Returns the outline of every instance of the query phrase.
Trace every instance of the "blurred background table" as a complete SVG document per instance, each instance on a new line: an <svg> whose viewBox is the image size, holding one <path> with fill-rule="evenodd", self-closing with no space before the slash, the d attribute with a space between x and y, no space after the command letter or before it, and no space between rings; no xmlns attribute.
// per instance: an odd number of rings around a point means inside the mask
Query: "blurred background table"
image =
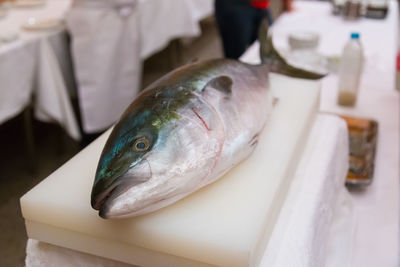
<svg viewBox="0 0 400 267"><path fill-rule="evenodd" d="M49 1L44 0L35 5L29 5L29 1L20 1L20 4L10 4L10 8L4 17L0 18L0 32L3 39L15 35L19 38L9 42L0 42L0 124L17 115L28 106L32 106L37 119L47 122L51 121L60 124L73 139L78 140L82 137L71 103L71 97L79 96L83 128L86 129L85 124L96 124L90 130L99 131L115 122L140 89L141 71L141 63L151 55L167 46L170 41L182 37L193 37L201 34L199 21L213 13L212 0L184 0L174 1L170 0L156 1L149 0L115 1L73 1L69 0ZM80 41L81 35L75 31L67 33L64 21L67 16L69 25L77 25L78 31L93 26L85 32L91 39L82 46L74 46L74 40ZM39 22L54 18L57 22L53 27L43 28L39 27L27 30L22 27L29 21L35 19ZM128 19L135 24L134 31L123 31L128 12L133 12L134 17ZM91 117L86 117L82 109L88 100L92 102ZM117 104L110 101L122 90L128 91ZM91 89L100 96L93 100L93 95L82 93L90 83ZM113 32L121 32L124 36L112 42ZM88 59L84 58L88 51L92 51L96 55ZM109 93L104 95L98 94L105 85ZM71 10L71 6L79 8L78 15ZM112 109L116 110L109 119L103 113L112 113ZM126 48L118 59L115 54L125 48ZM106 75L116 69L115 75L108 75ZM112 104L108 106L100 105L108 102ZM113 27L106 27L110 21ZM70 48L70 34L73 42ZM105 66L102 70L98 66ZM117 20L121 22L112 24ZM126 4L131 1L131 6Z"/></svg>
<svg viewBox="0 0 400 267"><path fill-rule="evenodd" d="M199 36L201 32L199 24L200 20L212 14L213 6L211 0L164 0L160 1L148 0L97 0L79 0L74 2L67 16L67 26L72 38L71 46L78 88L78 96L81 112L83 131L90 134L95 134L105 130L115 122L141 89L140 83L141 77L142 61L154 53L162 49L172 40L183 37Z"/></svg>
<svg viewBox="0 0 400 267"><path fill-rule="evenodd" d="M357 220L354 239L352 266L398 266L399 262L399 148L400 129L399 122L400 117L399 98L395 83L397 46L398 38L398 6L397 1L389 1L389 12L387 17L382 20L362 18L354 21L347 21L340 17L331 15L332 7L328 2L295 1L294 12L282 15L273 27L273 36L275 45L284 50L288 47L287 41L289 33L298 30L309 30L319 33L320 37L319 51L325 55L341 55L341 51L351 32L360 32L361 40L364 50L365 61L360 83L360 89L357 102L354 108L344 107L337 105L338 76L333 74L323 79L320 111L373 119L378 121L378 134L377 151L375 161L375 170L372 184L362 190L352 192L355 214Z"/></svg>
<svg viewBox="0 0 400 267"><path fill-rule="evenodd" d="M54 121L60 124L72 138L79 140L80 134L78 124L71 105L69 89L73 92L74 82L69 53L69 48L66 33L61 21L70 5L70 1L44 1L40 5L29 7L17 7L12 5L5 16L0 19L0 32L3 38L14 35L18 38L14 41L0 43L0 124L17 115L32 103L35 113L35 117L43 121ZM33 18L40 20L53 18L61 23L48 29L36 30L25 30L21 27Z"/></svg>
<svg viewBox="0 0 400 267"><path fill-rule="evenodd" d="M332 14L332 4L328 2L308 1L294 1L294 12L282 14L273 26L272 32L274 37L274 42L276 46L285 51L289 51L289 45L287 41L289 34L301 31L311 31L317 33L320 37L317 51L323 55L332 57L341 56L344 45L350 38L351 31L360 33L360 39L363 46L365 60L364 64L363 77L360 87L364 88L367 82L368 84L367 88L374 90L388 90L390 91L395 89L396 59L398 48L398 6L397 1L389 0L389 10L386 19L371 19L362 17L356 20L346 20L340 16L336 16Z"/></svg>

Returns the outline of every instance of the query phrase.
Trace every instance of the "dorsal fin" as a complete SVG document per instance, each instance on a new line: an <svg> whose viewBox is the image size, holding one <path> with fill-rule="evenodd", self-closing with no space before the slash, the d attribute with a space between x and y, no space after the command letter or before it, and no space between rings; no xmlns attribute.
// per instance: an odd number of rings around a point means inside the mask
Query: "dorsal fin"
<svg viewBox="0 0 400 267"><path fill-rule="evenodd" d="M261 24L259 28L260 55L262 63L270 66L270 71L297 78L312 79L312 80L317 79L323 78L327 73L320 73L313 71L311 71L294 66L288 63L276 49L273 44L272 37L271 35L268 35L268 23L266 19L264 19Z"/></svg>
<svg viewBox="0 0 400 267"><path fill-rule="evenodd" d="M209 86L223 93L228 96L230 96L232 92L232 86L233 82L231 78L227 76L223 75L214 78L207 83L203 90Z"/></svg>

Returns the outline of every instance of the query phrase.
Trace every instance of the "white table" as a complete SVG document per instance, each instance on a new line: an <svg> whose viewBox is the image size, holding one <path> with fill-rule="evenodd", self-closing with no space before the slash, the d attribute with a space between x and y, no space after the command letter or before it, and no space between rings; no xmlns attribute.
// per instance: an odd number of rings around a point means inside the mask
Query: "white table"
<svg viewBox="0 0 400 267"><path fill-rule="evenodd" d="M398 46L398 6L397 1L389 1L389 11L387 16L384 20L361 18L355 21L346 21L342 17L332 15L332 5L328 2L308 1L294 1L294 12L282 14L272 27L272 31L275 45L281 49L288 50L289 46L287 40L288 35L293 32L300 31L312 31L318 33L320 37L318 50L321 54L329 56L340 56L345 43L350 39L350 32L359 32L361 41L363 45L365 58L364 75L371 78L366 80L372 88L378 88L382 90L393 90L395 86L396 58ZM382 77L378 79L374 79L371 77Z"/></svg>
<svg viewBox="0 0 400 267"><path fill-rule="evenodd" d="M357 223L353 247L353 267L383 266L398 266L399 261L399 143L400 132L399 127L399 95L395 88L395 64L397 52L398 24L398 7L396 1L390 1L390 8L388 16L385 20L361 19L357 21L345 21L341 18L331 15L331 7L329 3L298 1L294 5L295 12L285 14L275 23L273 29L274 43L281 48L287 48L287 38L289 33L296 30L312 30L318 32L321 36L319 51L327 55L339 55L351 31L359 31L365 51L366 64L361 79L359 98L354 108L346 108L336 105L338 77L332 74L323 80L320 111L331 112L374 119L379 122L377 149L374 178L372 184L360 192L352 192L352 197Z"/></svg>
<svg viewBox="0 0 400 267"><path fill-rule="evenodd" d="M0 18L0 34L15 32L19 34L19 39L9 43L0 43L0 124L20 113L26 106L32 103L32 95L36 96L33 104L36 118L46 122L54 121L60 124L73 139L80 139L80 131L68 96L76 94L70 53L70 49L64 25L56 29L37 31L25 31L20 28L31 16L40 19L54 18L63 20L70 9L72 0L60 0L54 1L48 0L42 5L30 8L12 8L5 17ZM187 36L196 36L200 34L199 20L211 14L213 10L212 0L182 0L178 1L166 0L162 1L150 0L137 0L136 11L134 21L139 22L138 32L125 32L126 39L134 38L138 40L133 47L128 47L128 51L138 51L136 61L124 54L117 60L118 68L125 63L129 72L132 68L138 70L125 82L120 82L128 90L134 92L139 91L139 82L141 78L141 62L149 56L165 47L169 41L175 38ZM80 64L79 57L74 57L75 75L80 90L83 86L82 82L87 74L95 79L101 77L102 72L98 71L98 60L85 65ZM112 2L107 0L103 3L99 1L76 1L88 6L83 17L88 16L93 6L100 9L100 16L106 13L112 13L115 7ZM134 94L120 102L115 104L119 108L113 119L114 121L131 101ZM122 78L117 76L108 79L108 90L115 94L115 84ZM89 49L102 49L100 43L91 43ZM129 45L129 41L123 44L117 40L116 50L120 50L123 45ZM106 102L110 101L109 97L105 96L99 100ZM97 102L93 104L108 112L105 108ZM110 29L111 33L120 29ZM109 71L110 67L105 69L103 73ZM113 55L108 54L109 58L113 59Z"/></svg>
<svg viewBox="0 0 400 267"><path fill-rule="evenodd" d="M61 1L48 1L38 7L26 8L11 8L6 16L0 19L0 34L15 33L19 35L19 39L9 43L0 43L0 123L6 121L19 113L28 105L32 103L32 95L36 96L33 105L36 117L43 121L54 121L60 124L73 139L80 139L80 131L70 102L69 91L73 86L73 79L68 53L69 48L66 39L67 37L63 27L53 29L37 31L26 31L21 29L21 25L27 22L28 18L34 17L39 20L51 18L62 19L65 11L69 8L70 1L65 0Z"/></svg>
<svg viewBox="0 0 400 267"><path fill-rule="evenodd" d="M199 21L213 13L213 0L100 0L76 0L73 4L71 9L67 16L67 25L72 37L71 44L79 95L79 101L82 117L83 130L87 133L100 132L115 123L140 90L141 70L141 62L152 54L162 49L172 40L179 37L192 37L200 34Z"/></svg>

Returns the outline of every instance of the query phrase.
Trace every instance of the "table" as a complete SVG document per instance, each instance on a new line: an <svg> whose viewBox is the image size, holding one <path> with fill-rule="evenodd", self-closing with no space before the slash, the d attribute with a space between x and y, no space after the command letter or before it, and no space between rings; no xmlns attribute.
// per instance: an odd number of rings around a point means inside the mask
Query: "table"
<svg viewBox="0 0 400 267"><path fill-rule="evenodd" d="M21 29L21 25L26 22L29 17L35 17L40 20L51 18L62 19L65 11L69 8L70 1L48 1L43 5L30 8L12 8L5 17L0 20L0 34L15 33L19 35L19 39L13 42L0 44L0 124L16 115L32 103L32 96L35 95L33 106L36 118L45 122L54 121L60 124L73 139L80 140L80 135L79 127L70 102L69 93L74 88L72 71L66 33L63 27L53 29L37 31L26 31Z"/></svg>
<svg viewBox="0 0 400 267"><path fill-rule="evenodd" d="M350 39L350 32L359 32L364 51L365 58L364 73L365 76L379 76L383 79L368 79L367 81L371 86L388 90L395 88L396 58L398 46L398 6L397 1L389 1L389 11L387 17L383 20L363 18L355 21L346 21L342 17L331 15L331 3L310 1L296 1L294 4L294 12L288 13L284 13L276 22L272 28L275 45L281 49L288 50L287 36L292 32L300 30L308 30L318 33L320 37L318 52L327 56L340 56L345 43Z"/></svg>
<svg viewBox="0 0 400 267"><path fill-rule="evenodd" d="M75 76L77 80L79 98L84 100L93 99L94 119L89 118L89 122L99 119L92 124L101 124L93 130L100 130L104 125L108 126L116 120L138 91L141 77L141 62L149 56L165 47L171 39L187 36L196 36L200 34L199 21L213 12L212 0L203 0L193 1L187 0L173 1L169 0L159 1L150 0L126 1L74 1L83 12L78 16L77 30L84 29L78 17L85 17L99 27L91 43L83 47L76 47L76 42L72 41L72 51L74 70L72 66L68 36L64 25L54 29L38 31L23 31L20 27L30 17L41 19L55 18L61 20L67 16L68 25L74 24L76 12L69 12L72 0L59 0L57 1L45 1L43 5L30 8L12 8L5 17L0 19L0 34L15 32L19 34L19 39L13 42L0 44L0 124L18 114L28 105L33 104L36 118L45 122L54 121L60 124L73 139L80 140L79 127L70 102L70 95L76 95ZM99 96L100 98L80 92L87 87L88 81L93 83L96 91L100 86L96 81L100 81L111 94ZM124 23L115 23L119 16L126 16L128 2L135 3L134 16L127 22L139 24L130 28L124 27ZM83 62L87 50L103 55L98 61L89 59L89 63ZM111 101L116 94L115 87L128 91L116 102ZM110 20L104 19L104 13L109 16L116 27L103 28ZM96 41L105 37L109 45L103 46ZM114 75L109 75L113 59L116 63ZM78 39L74 27L69 27L73 38ZM104 119L110 115L102 116L101 110L112 114L110 119ZM85 109L83 109L84 130L87 120ZM113 32L117 34L122 33L124 42L117 36L112 37ZM119 58L115 57L114 51L122 51ZM110 112L113 106L117 107L114 113ZM171 16L174 11L180 15ZM130 38L135 40L131 46ZM95 16L103 17L101 21ZM108 103L109 107L101 104ZM114 47L111 40L115 40ZM103 64L104 60L110 64ZM105 65L104 69L98 68Z"/></svg>
<svg viewBox="0 0 400 267"><path fill-rule="evenodd" d="M82 116L83 129L87 134L102 131L115 123L140 90L141 70L141 62L152 54L162 49L172 40L179 37L187 37L198 36L200 32L199 21L213 13L213 0L162 0L158 1L152 0L102 0L97 1L89 0L75 1L67 17L67 26L72 38L71 46L77 81L80 107Z"/></svg>
<svg viewBox="0 0 400 267"><path fill-rule="evenodd" d="M359 98L354 108L341 107L336 104L338 79L336 75L331 75L323 80L320 111L369 118L377 120L379 124L379 128L375 170L373 183L363 190L351 194L357 221L356 230L354 238L352 266L358 267L371 266L398 266L399 256L399 133L399 95L395 88L395 64L397 52L398 24L398 6L396 1L389 1L390 10L386 20L361 19L357 21L345 21L338 17L331 15L331 7L329 3L298 1L294 5L295 12L282 15L273 27L274 44L282 49L287 49L287 38L289 33L296 30L310 30L318 32L321 36L319 51L326 55L340 55L342 47L348 38L350 32L355 30L361 32L361 40L364 47L366 62L362 76L360 86Z"/></svg>

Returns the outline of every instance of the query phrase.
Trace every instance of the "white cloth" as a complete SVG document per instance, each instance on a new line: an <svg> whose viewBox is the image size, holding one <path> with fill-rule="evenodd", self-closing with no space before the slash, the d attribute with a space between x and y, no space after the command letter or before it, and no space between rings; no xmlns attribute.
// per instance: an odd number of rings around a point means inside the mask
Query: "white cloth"
<svg viewBox="0 0 400 267"><path fill-rule="evenodd" d="M64 29L53 29L30 32L19 29L26 22L29 17L35 17L38 21L51 18L62 20L65 10L69 7L70 1L47 1L44 5L34 9L11 9L7 15L0 21L0 34L6 32L16 33L20 38L14 42L0 44L0 123L4 122L21 112L26 106L32 103L32 98L34 94L36 101L33 105L36 118L43 121L50 121L58 123L65 129L70 136L77 140L81 138L77 122L71 105L68 91L73 92L72 74L69 64L69 60L65 60L69 55Z"/></svg>
<svg viewBox="0 0 400 267"><path fill-rule="evenodd" d="M348 135L346 123L337 117L330 115L319 115L314 125L301 160L298 166L287 197L281 211L267 248L260 266L270 267L274 266L279 267L283 266L298 267L314 267L325 266L329 255L329 235L340 193L345 190L344 183L348 168ZM346 236L347 230L339 228L334 234L338 236ZM349 257L341 257L340 262L350 262ZM338 264L343 267L348 265ZM336 262L340 261L335 258Z"/></svg>
<svg viewBox="0 0 400 267"><path fill-rule="evenodd" d="M60 68L58 64L56 56L47 40L41 40L39 46L39 59L37 67L38 67L37 88L35 94L35 101L34 105L35 113L35 117L43 121L51 122L54 121L58 122L68 133L73 139L80 140L80 132L70 100L67 89L64 82Z"/></svg>
<svg viewBox="0 0 400 267"><path fill-rule="evenodd" d="M336 117L328 115L318 115L306 145L304 154L299 164L290 190L284 204L282 212L277 221L272 237L271 242L261 266L300 266L304 267L323 266L327 252L329 232L340 190L345 188L343 183L347 167L348 142L346 124ZM98 257L29 239L27 247L26 267L70 266L71 262L76 266L120 266L127 266L116 261L103 259ZM348 233L340 229L333 233L338 236ZM342 262L347 260L343 258Z"/></svg>
<svg viewBox="0 0 400 267"><path fill-rule="evenodd" d="M101 131L109 127L117 120L139 91L139 83L141 75L140 53L138 34L138 15L135 1L112 1L108 0L100 1L76 1L67 16L68 29L72 37L72 50L78 89L78 95L84 132L91 133Z"/></svg>
<svg viewBox="0 0 400 267"><path fill-rule="evenodd" d="M337 77L333 75L324 80L321 98L321 110L358 117L375 119L378 123L377 147L373 180L371 184L364 190L352 192L351 197L354 204L354 210L357 222L352 251L352 266L357 267L392 266L398 266L399 262L399 203L399 182L400 172L399 168L400 126L400 100L398 91L394 90L390 91L375 87L367 80L381 80L380 76L370 76L363 81L364 87L360 88L357 102L354 108L341 107L336 104L337 98Z"/></svg>
<svg viewBox="0 0 400 267"><path fill-rule="evenodd" d="M166 46L170 40L178 37L195 36L200 34L199 20L212 13L212 0L112 0L77 0L68 14L67 19L68 28L72 36L72 49L79 94L79 98L83 122L84 131L88 133L103 130L115 122L137 94L140 88L141 72L141 61Z"/></svg>
<svg viewBox="0 0 400 267"><path fill-rule="evenodd" d="M34 86L33 86L35 74L34 71L36 61L35 60L35 56L37 49L37 45L34 43L16 43L11 52L0 52L0 124L20 113L31 101L31 96Z"/></svg>
<svg viewBox="0 0 400 267"><path fill-rule="evenodd" d="M353 266L352 261L356 227L357 223L356 215L354 209L354 204L350 194L344 187L341 191L339 191L337 204L335 208L333 221L332 221L328 237L326 265L324 267L349 267Z"/></svg>
<svg viewBox="0 0 400 267"><path fill-rule="evenodd" d="M55 266L62 267L132 267L133 265L126 264L121 262L114 261L96 256L60 247L46 243L37 241L38 240L29 239L27 243L27 256L25 261L26 267L51 267Z"/></svg>
<svg viewBox="0 0 400 267"><path fill-rule="evenodd" d="M373 182L364 190L357 192L352 192L351 197L354 204L354 211L357 221L352 250L352 267L399 266L399 182L400 172L399 167L400 123L399 93L395 90L395 64L397 52L398 28L398 6L397 1L389 1L389 12L386 19L381 20L362 18L357 21L347 21L337 16L332 16L330 3L314 1L295 1L294 12L285 14L273 25L273 33L274 43L280 48L287 48L287 38L289 33L296 30L312 30L320 33L320 39L319 52L328 55L340 55L343 47L351 31L359 31L364 49L365 63L361 78L357 104L352 108L337 106L338 76L333 74L323 79L320 110L324 111L359 117L374 119L378 121L378 139Z"/></svg>
<svg viewBox="0 0 400 267"><path fill-rule="evenodd" d="M213 13L214 9L214 1L196 0L186 0L186 4L189 8L189 12L191 13L191 17L195 20L193 21L198 21L205 18L205 17L209 16Z"/></svg>
<svg viewBox="0 0 400 267"><path fill-rule="evenodd" d="M155 52L160 50L167 45L170 40L180 37L190 37L200 35L201 31L198 22L205 17L212 14L213 10L213 0L160 0L156 1L148 0L139 0L139 8L140 37L141 43L140 54L142 59L145 59Z"/></svg>

